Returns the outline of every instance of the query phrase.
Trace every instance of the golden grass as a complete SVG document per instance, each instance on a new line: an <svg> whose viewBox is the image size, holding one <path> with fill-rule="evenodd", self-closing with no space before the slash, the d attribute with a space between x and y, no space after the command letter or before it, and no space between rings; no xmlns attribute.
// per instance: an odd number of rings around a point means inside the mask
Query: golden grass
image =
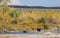
<svg viewBox="0 0 60 38"><path fill-rule="evenodd" d="M10 7L7 8L3 7L2 7L0 11L0 29L3 29L1 30L6 29L8 31L16 31L16 30L20 31L25 30L30 31L34 31L32 30L33 28L35 32L36 30L36 28L40 28L40 29L44 30L44 27L41 25L45 25L44 24L48 26L48 29L50 29L57 26L56 25L57 24L53 24L52 22L52 25L49 21L55 22L59 25L58 26L60 26L60 24L57 23L60 23L60 12L58 13L57 14L56 10L52 10L47 12L43 12L43 13L40 11L31 11L33 12L28 11L24 12L25 11L21 10L23 12L19 12ZM45 23L38 23L38 22L41 18L45 19ZM4 8L4 9L3 10L3 8ZM8 10L7 11L7 9L8 9ZM1 11L2 10L4 11ZM8 27L8 28L7 29L7 27Z"/></svg>

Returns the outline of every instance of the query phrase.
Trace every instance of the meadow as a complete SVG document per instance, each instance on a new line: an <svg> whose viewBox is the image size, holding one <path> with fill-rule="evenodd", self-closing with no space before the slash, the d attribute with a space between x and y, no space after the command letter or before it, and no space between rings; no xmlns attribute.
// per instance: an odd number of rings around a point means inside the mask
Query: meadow
<svg viewBox="0 0 60 38"><path fill-rule="evenodd" d="M48 30L52 29L56 27L60 27L60 12L55 11L57 10L52 9L46 12L45 11L41 12L43 11L37 11L39 10L35 11L34 11L30 9L28 12L28 10L26 11L22 11L25 9L22 10L21 8L20 10L12 8L13 7L4 6L0 6L0 32L12 32L10 31L19 32L34 32L44 30Z"/></svg>

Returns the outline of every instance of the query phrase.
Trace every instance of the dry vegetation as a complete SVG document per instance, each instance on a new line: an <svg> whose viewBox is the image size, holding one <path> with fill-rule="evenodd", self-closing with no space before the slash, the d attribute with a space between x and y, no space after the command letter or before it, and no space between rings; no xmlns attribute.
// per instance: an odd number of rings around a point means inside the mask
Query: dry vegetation
<svg viewBox="0 0 60 38"><path fill-rule="evenodd" d="M20 10L12 8L12 7L7 6L6 2L10 1L11 0L6 0L0 7L0 32L4 32L13 31L25 32L29 31L27 32L33 32L43 30L48 30L54 28L52 27L60 26L60 12L55 11L57 10L52 9L48 11L46 9L47 12L44 11L44 12L36 10L34 11L31 9L29 9L25 11L22 11L25 9L22 10L21 8ZM3 0L0 0L0 2L3 2Z"/></svg>
<svg viewBox="0 0 60 38"><path fill-rule="evenodd" d="M10 7L6 6L1 6L0 9L0 32L3 31L7 32L10 31L19 31L20 32L24 31L33 32L38 30L36 29L44 30L48 30L54 28L52 27L56 27L57 24L59 27L60 23L60 13L58 13L54 10L51 10L47 12L43 12L43 13L40 11L28 11L24 12L24 11L21 12L17 11Z"/></svg>

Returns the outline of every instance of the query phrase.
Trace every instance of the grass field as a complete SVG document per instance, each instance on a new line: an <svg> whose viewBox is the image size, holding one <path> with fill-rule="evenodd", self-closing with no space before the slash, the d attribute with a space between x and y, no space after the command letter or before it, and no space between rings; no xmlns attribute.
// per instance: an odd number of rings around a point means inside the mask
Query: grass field
<svg viewBox="0 0 60 38"><path fill-rule="evenodd" d="M3 32L13 31L26 32L34 32L42 30L48 30L52 29L56 27L59 27L60 29L60 12L56 10L52 9L48 11L46 11L46 10L42 12L43 11L37 11L39 10L34 11L30 9L29 9L25 11L22 11L25 9L21 10L18 10L7 6L6 8L6 6L2 6L1 8L0 6L0 32L4 31Z"/></svg>

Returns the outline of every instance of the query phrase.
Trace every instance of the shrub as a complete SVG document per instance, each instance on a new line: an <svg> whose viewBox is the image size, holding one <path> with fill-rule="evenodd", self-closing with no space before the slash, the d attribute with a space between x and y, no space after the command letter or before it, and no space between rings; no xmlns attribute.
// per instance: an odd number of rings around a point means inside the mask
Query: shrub
<svg viewBox="0 0 60 38"><path fill-rule="evenodd" d="M37 23L45 23L45 19L43 18L39 19L38 19Z"/></svg>
<svg viewBox="0 0 60 38"><path fill-rule="evenodd" d="M49 27L45 24L43 25L42 25L45 30L49 29L47 28Z"/></svg>

